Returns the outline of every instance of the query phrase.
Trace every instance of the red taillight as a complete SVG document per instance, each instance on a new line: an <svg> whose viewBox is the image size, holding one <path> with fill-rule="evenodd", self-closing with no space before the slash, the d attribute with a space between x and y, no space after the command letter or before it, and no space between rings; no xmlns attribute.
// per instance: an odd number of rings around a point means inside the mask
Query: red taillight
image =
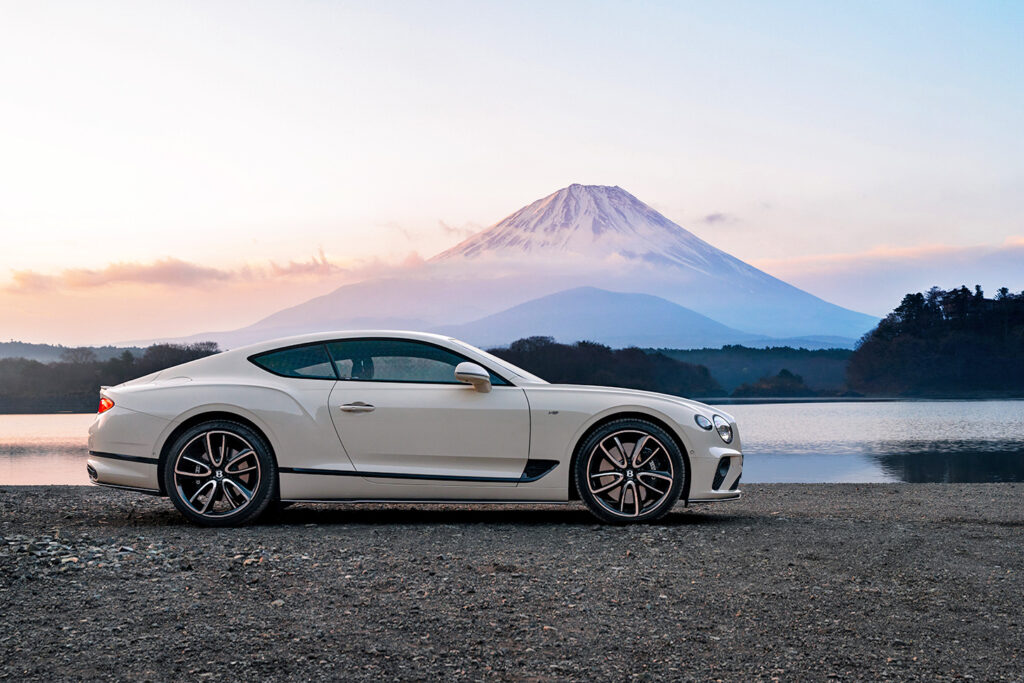
<svg viewBox="0 0 1024 683"><path fill-rule="evenodd" d="M102 397L99 402L97 413L101 414L114 407L114 402L110 399L106 397Z"/></svg>

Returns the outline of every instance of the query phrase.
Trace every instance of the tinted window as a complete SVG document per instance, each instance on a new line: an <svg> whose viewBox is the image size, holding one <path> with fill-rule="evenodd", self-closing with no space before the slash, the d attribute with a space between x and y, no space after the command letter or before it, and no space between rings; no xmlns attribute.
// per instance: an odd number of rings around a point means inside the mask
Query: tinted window
<svg viewBox="0 0 1024 683"><path fill-rule="evenodd" d="M273 373L289 377L324 379L335 379L335 375L325 348L322 344L312 345L285 349L262 354L251 359L257 365Z"/></svg>
<svg viewBox="0 0 1024 683"><path fill-rule="evenodd" d="M411 340L351 340L331 343L328 347L338 372L338 377L342 380L460 384L454 377L455 366L467 359L443 348ZM491 372L491 380L493 385L507 385L505 381Z"/></svg>

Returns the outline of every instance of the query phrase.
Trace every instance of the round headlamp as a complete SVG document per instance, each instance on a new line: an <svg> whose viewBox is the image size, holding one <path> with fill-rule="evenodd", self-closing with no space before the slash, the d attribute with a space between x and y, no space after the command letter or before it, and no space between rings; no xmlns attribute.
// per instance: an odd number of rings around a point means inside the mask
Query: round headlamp
<svg viewBox="0 0 1024 683"><path fill-rule="evenodd" d="M719 415L714 415L713 420L714 426L722 440L726 443L730 443L733 439L733 431L730 423Z"/></svg>
<svg viewBox="0 0 1024 683"><path fill-rule="evenodd" d="M713 427L712 422L705 416L698 413L695 417L695 421L698 426L705 430L711 430Z"/></svg>

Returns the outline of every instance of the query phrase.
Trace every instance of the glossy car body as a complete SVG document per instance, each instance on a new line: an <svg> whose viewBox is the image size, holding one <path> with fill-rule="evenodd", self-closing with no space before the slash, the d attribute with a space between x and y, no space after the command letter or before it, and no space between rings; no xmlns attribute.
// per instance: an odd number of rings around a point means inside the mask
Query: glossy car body
<svg viewBox="0 0 1024 683"><path fill-rule="evenodd" d="M736 499L743 458L735 420L721 410L675 396L616 388L551 384L467 344L442 336L414 332L352 331L314 334L266 342L217 354L101 391L114 406L98 415L89 432L89 474L94 483L167 495L160 467L171 445L191 427L209 420L231 420L249 426L266 440L277 466L280 501L423 501L562 502L574 498L573 461L580 444L601 425L622 418L640 418L664 429L679 446L687 467L680 498L687 503ZM456 380L450 373L438 374L432 360L422 361L429 368L419 377L416 363L391 363L395 368L365 369L351 350L381 346L423 349L425 356L454 357L483 368L491 377L484 387ZM321 354L321 347L333 354L334 367L315 365L301 369L321 376L286 376L274 370L294 356ZM732 431L728 444L711 421Z"/></svg>

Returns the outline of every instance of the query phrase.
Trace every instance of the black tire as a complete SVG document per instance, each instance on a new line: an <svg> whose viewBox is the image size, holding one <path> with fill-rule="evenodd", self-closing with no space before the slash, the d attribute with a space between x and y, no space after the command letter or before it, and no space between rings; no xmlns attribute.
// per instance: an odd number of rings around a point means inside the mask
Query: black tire
<svg viewBox="0 0 1024 683"><path fill-rule="evenodd" d="M251 523L260 517L277 497L278 471L269 446L263 436L244 424L227 420L214 420L193 426L180 435L170 447L162 465L161 475L167 494L179 512L195 524L214 527L237 526Z"/></svg>
<svg viewBox="0 0 1024 683"><path fill-rule="evenodd" d="M653 521L667 514L679 499L689 475L686 459L672 436L656 424L641 419L623 418L602 425L581 443L576 454L574 470L575 483L581 499L595 516L607 523L620 524ZM641 453L634 452L639 444Z"/></svg>

